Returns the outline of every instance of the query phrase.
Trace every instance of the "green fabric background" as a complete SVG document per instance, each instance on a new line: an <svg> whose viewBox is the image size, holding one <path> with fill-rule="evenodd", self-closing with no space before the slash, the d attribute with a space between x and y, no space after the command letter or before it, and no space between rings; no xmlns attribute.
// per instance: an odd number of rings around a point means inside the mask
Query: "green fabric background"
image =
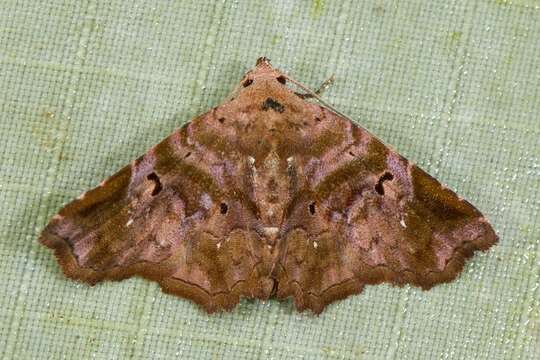
<svg viewBox="0 0 540 360"><path fill-rule="evenodd" d="M538 359L540 338L540 3L534 0L372 1L151 1L1 0L0 7L0 358L151 358L319 359ZM475 204L492 222L501 239L500 245L468 262L460 279L425 292L416 288L368 287L363 294L329 306L319 317L297 313L290 302L243 301L233 312L209 316L191 302L161 293L158 285L138 278L90 287L64 278L50 251L36 243L40 230L64 203L100 182L194 116L221 102L262 54L294 78L313 88L334 73L337 81L324 95L325 99Z"/></svg>

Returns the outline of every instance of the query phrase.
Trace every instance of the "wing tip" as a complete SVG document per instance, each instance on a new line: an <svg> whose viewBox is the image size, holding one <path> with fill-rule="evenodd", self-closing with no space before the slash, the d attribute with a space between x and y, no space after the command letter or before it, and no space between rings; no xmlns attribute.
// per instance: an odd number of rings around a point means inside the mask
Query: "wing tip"
<svg viewBox="0 0 540 360"><path fill-rule="evenodd" d="M53 251L56 259L64 275L69 278L78 281L87 283L93 286L93 285L105 278L93 269L81 267L78 262L67 239L60 236L53 229L58 225L57 222L60 219L55 217L45 228L40 235L38 241L40 243Z"/></svg>
<svg viewBox="0 0 540 360"><path fill-rule="evenodd" d="M414 285L421 287L424 290L428 290L437 285L450 282L459 277L462 272L467 261L474 256L477 251L485 252L486 251L498 243L499 238L489 223L482 217L481 221L484 225L484 230L480 236L473 240L464 243L455 250L454 254L450 259L442 271L431 271L424 278L420 277L417 277Z"/></svg>

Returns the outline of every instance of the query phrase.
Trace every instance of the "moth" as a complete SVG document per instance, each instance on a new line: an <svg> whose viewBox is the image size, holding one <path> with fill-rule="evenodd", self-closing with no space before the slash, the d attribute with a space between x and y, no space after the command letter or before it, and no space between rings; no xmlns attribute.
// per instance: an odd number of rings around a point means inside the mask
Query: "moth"
<svg viewBox="0 0 540 360"><path fill-rule="evenodd" d="M90 283L139 276L158 282L164 292L190 299L209 312L232 309L241 298L280 299L292 297L298 312L308 309L318 314L330 303L361 292L365 285L387 282L398 286L409 284L425 289L453 280L462 270L465 260L478 250L486 250L499 240L485 217L472 205L387 146L367 131L333 110L307 100L288 86L289 77L271 65L267 58L259 58L255 68L246 73L231 99L192 120L118 172L65 206L51 220L41 234L40 242L52 250L67 277Z"/></svg>

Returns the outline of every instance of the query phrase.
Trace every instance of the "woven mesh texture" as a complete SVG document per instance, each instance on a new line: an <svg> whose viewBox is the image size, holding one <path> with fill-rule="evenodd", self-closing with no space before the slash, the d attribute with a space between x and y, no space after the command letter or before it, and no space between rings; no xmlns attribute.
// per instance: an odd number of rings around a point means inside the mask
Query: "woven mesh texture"
<svg viewBox="0 0 540 360"><path fill-rule="evenodd" d="M535 0L341 1L242 1L2 0L0 12L0 357L8 359L54 358L313 359L534 359L540 351L540 213L540 4ZM38 233L61 206L110 175L197 114L220 103L260 55L312 89L334 73L336 81L324 95L326 100L476 205L490 219L501 239L499 245L468 262L460 279L425 292L413 287L396 288L385 285L367 287L363 294L334 304L319 316L296 312L290 302L243 301L233 312L209 316L191 302L162 293L156 284L138 278L91 287L65 279L50 251L37 243Z"/></svg>

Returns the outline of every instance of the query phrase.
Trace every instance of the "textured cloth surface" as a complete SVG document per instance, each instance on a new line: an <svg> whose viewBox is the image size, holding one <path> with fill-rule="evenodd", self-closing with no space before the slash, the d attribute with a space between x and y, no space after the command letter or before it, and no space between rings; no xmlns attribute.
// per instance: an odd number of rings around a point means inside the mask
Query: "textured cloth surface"
<svg viewBox="0 0 540 360"><path fill-rule="evenodd" d="M0 358L111 358L358 359L532 359L539 353L540 270L540 144L540 4L534 0L346 1L150 1L2 0L0 5L0 258ZM220 103L260 55L291 76L314 89L332 73L337 80L324 95L326 100L476 205L490 219L501 239L499 245L469 261L459 279L426 292L410 287L370 286L361 294L329 306L320 316L296 312L290 302L243 301L233 312L209 316L191 302L162 293L156 284L139 278L89 287L64 278L51 252L37 242L38 233L61 206L110 175L197 114Z"/></svg>

